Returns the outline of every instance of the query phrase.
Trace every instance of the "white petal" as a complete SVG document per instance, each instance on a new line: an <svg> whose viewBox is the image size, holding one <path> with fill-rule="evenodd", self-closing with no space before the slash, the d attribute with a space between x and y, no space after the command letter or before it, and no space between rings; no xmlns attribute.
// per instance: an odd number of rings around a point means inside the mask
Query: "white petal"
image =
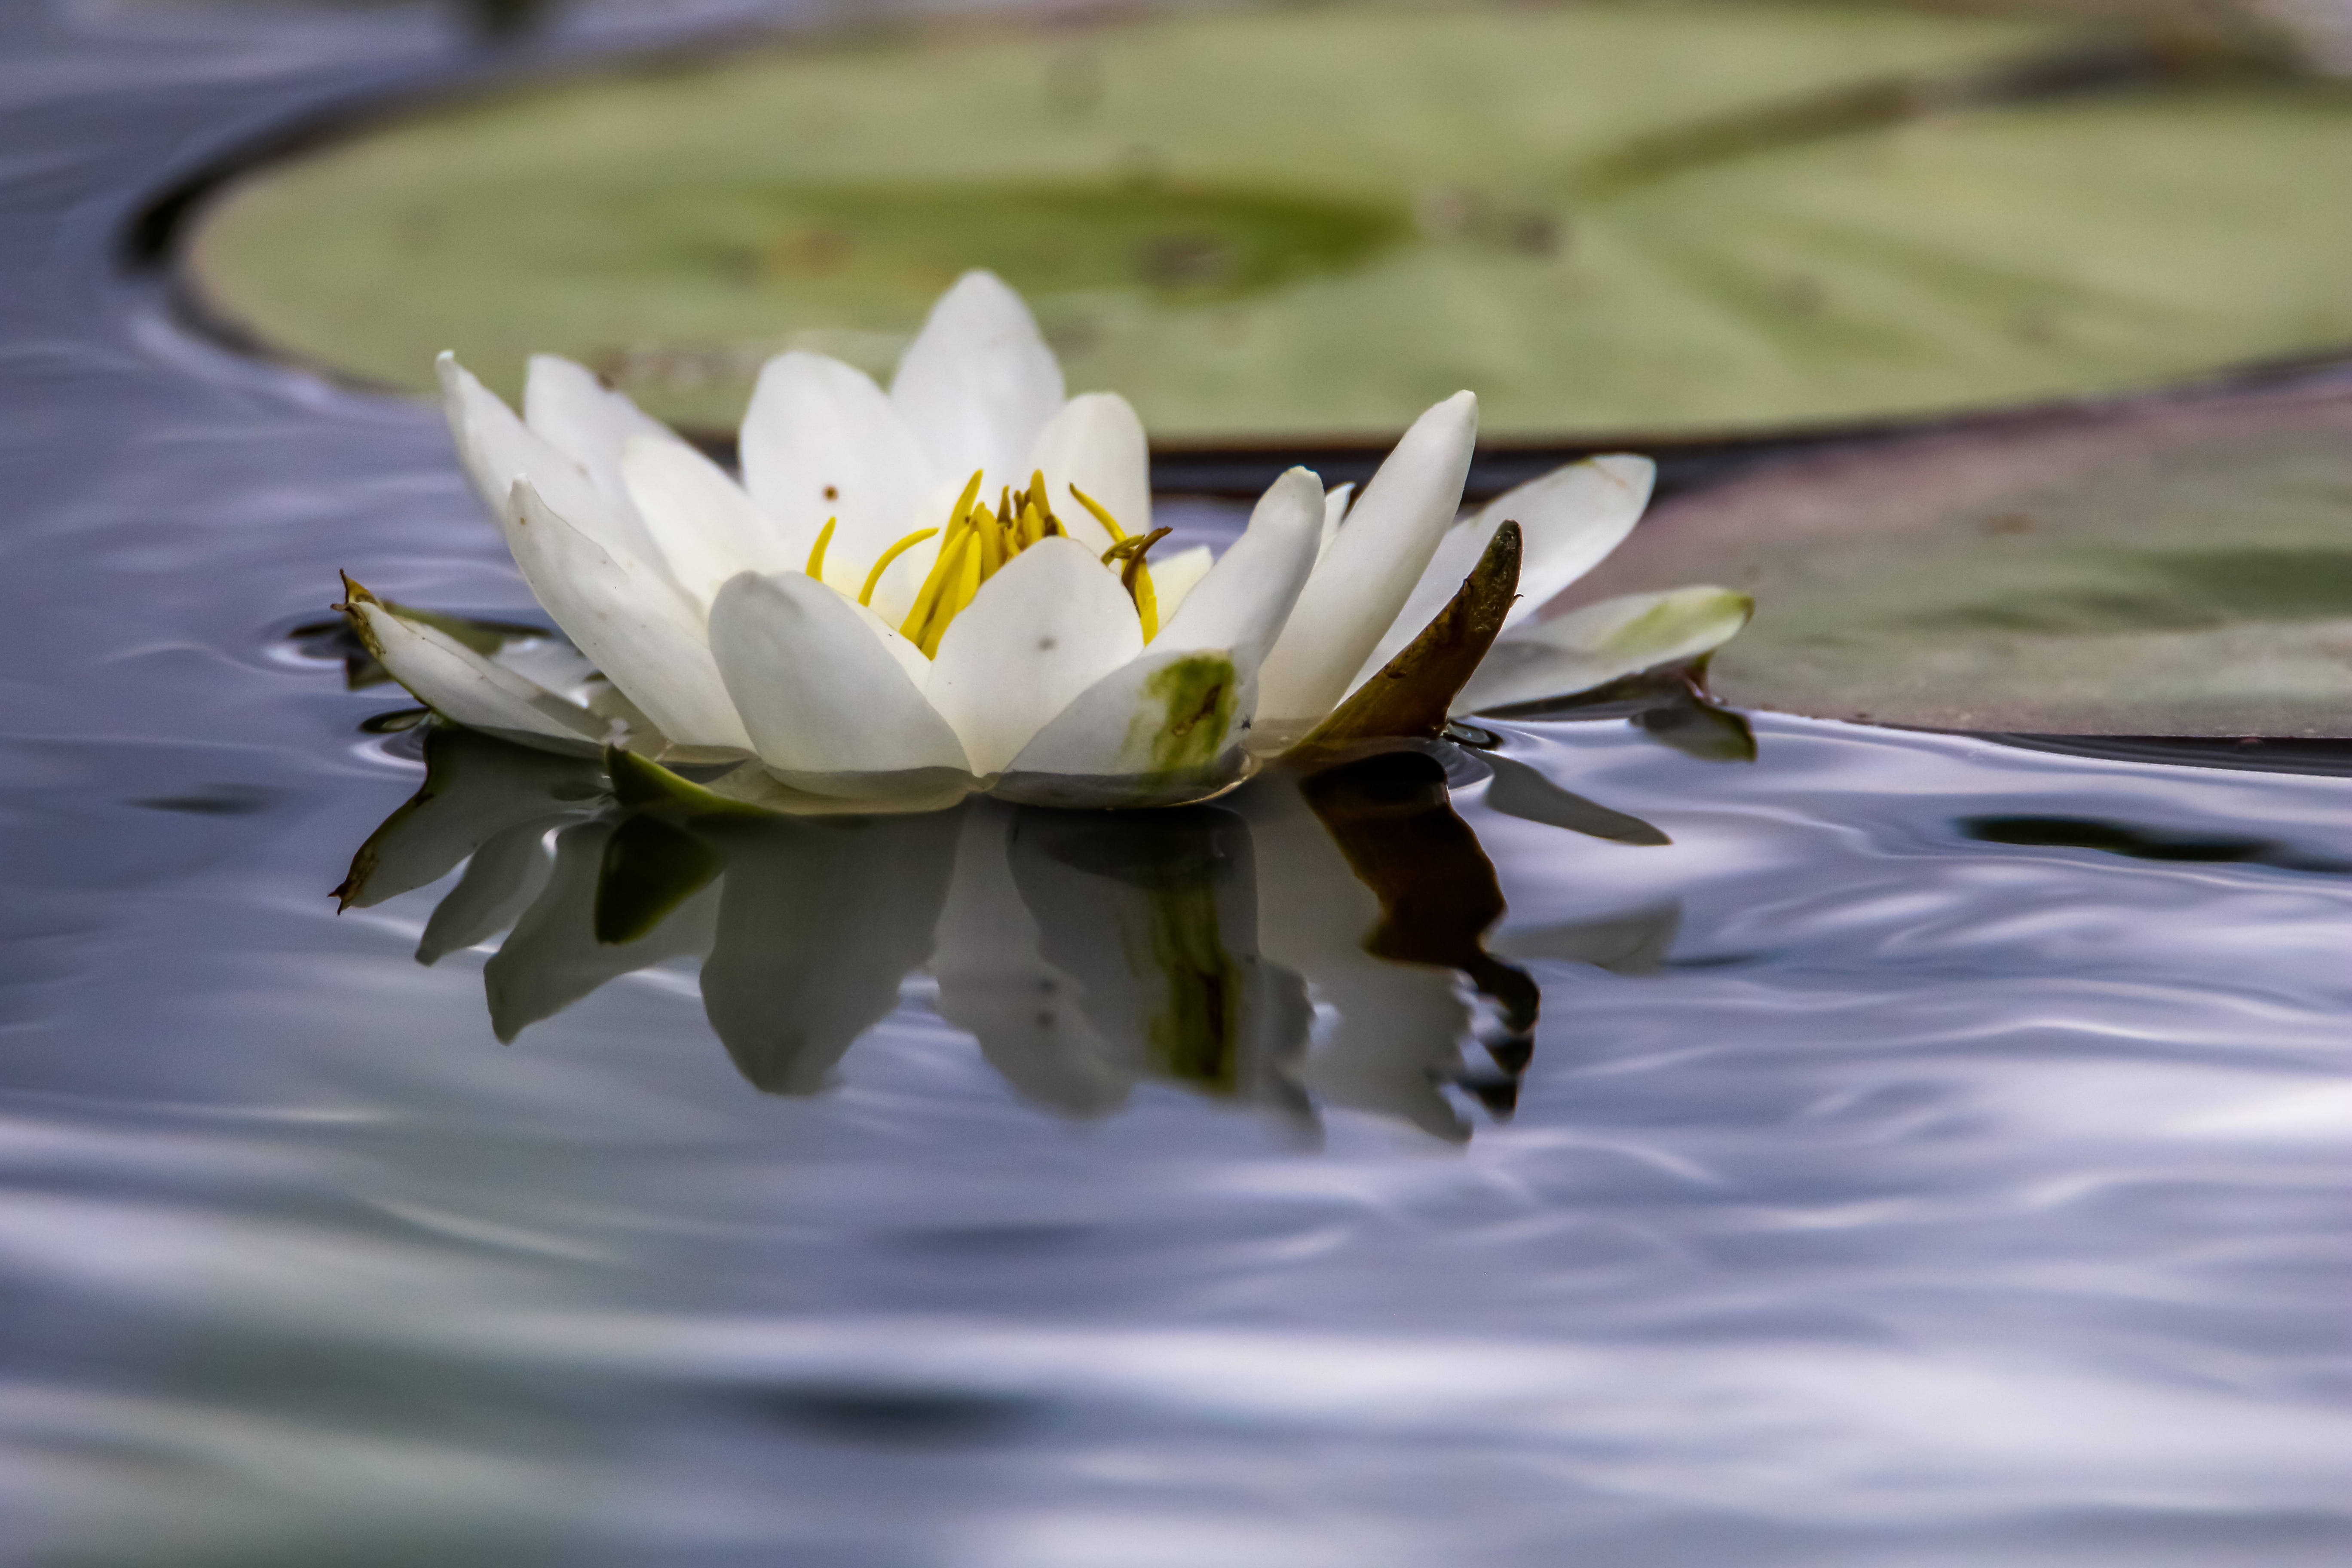
<svg viewBox="0 0 2352 1568"><path fill-rule="evenodd" d="M1265 660L1314 568L1325 509L1323 488L1316 474L1296 467L1280 476L1258 501L1245 531L1215 564L1153 640L1153 652L1190 649L1226 649L1243 675L1253 674Z"/></svg>
<svg viewBox="0 0 2352 1568"><path fill-rule="evenodd" d="M1014 757L992 792L1004 798L1059 806L1140 806L1170 805L1207 798L1243 776L1252 763L1236 742L1251 709L1249 681L1223 650L1154 650L1103 678L1073 701Z"/></svg>
<svg viewBox="0 0 2352 1568"><path fill-rule="evenodd" d="M1630 533L1646 509L1654 484L1655 463L1640 456L1609 455L1564 468L1507 492L1483 510L1479 521L1490 529L1507 520L1521 522L1525 542L1519 582L1520 599L1507 617L1507 627L1533 618L1554 597L1597 565Z"/></svg>
<svg viewBox="0 0 2352 1568"><path fill-rule="evenodd" d="M1522 527L1523 545L1517 601L1506 617L1506 626L1522 623L1608 555L1633 528L1646 506L1654 479L1654 464L1643 457L1607 456L1567 466L1515 488L1447 531L1412 596L1355 676L1349 689L1370 679L1443 610L1474 567L1504 521L1517 521Z"/></svg>
<svg viewBox="0 0 2352 1568"><path fill-rule="evenodd" d="M1328 491L1325 498L1325 510L1318 553L1318 561L1332 544L1346 516L1350 501L1357 488L1353 482L1341 484Z"/></svg>
<svg viewBox="0 0 2352 1568"><path fill-rule="evenodd" d="M530 428L446 352L436 360L445 411L463 465L487 508L505 524L515 483L526 479L548 504L608 555L642 563L664 574L667 571L635 509L608 496L576 461Z"/></svg>
<svg viewBox="0 0 2352 1568"><path fill-rule="evenodd" d="M1352 508L1324 558L1318 564L1261 672L1260 713L1278 724L1311 723L1330 710L1413 591L1457 508L1476 434L1476 401L1465 391L1425 412L1406 433Z"/></svg>
<svg viewBox="0 0 2352 1568"><path fill-rule="evenodd" d="M749 738L732 706L708 647L700 613L668 581L640 560L614 555L573 526L522 479L501 514L510 551L540 604L606 678L650 718L671 742L683 745L750 749Z"/></svg>
<svg viewBox="0 0 2352 1568"><path fill-rule="evenodd" d="M793 552L780 525L759 507L716 463L678 441L664 437L636 436L629 440L621 458L621 473L629 494L668 568L670 576L705 614L720 586L740 572L771 573L804 566L807 551Z"/></svg>
<svg viewBox="0 0 2352 1568"><path fill-rule="evenodd" d="M1099 552L1114 542L1108 532L1071 492L1073 485L1108 510L1129 535L1150 531L1151 512L1148 440L1141 421L1128 401L1116 394L1095 393L1070 399L1047 423L1030 453L1028 468L1011 479L1017 485L1039 470L1046 477L1049 503L1073 537Z"/></svg>
<svg viewBox="0 0 2352 1568"><path fill-rule="evenodd" d="M353 601L350 610L367 647L394 678L417 699L451 721L544 749L579 755L599 752L607 728L602 720L486 658L430 626L406 620L375 601Z"/></svg>
<svg viewBox="0 0 2352 1568"><path fill-rule="evenodd" d="M856 606L834 590L800 574L765 577L747 573L728 583L714 602L710 623L711 647L758 752L767 765L794 785L821 794L855 795L899 785L889 777L929 770L966 770L965 753L950 726L932 708L908 673L860 618Z"/></svg>
<svg viewBox="0 0 2352 1568"><path fill-rule="evenodd" d="M1138 614L1115 574L1076 540L1048 537L1022 552L982 585L976 598L950 625L941 639L927 689L931 702L961 735L974 772L984 775L1001 769L1051 720L1090 685L1143 651Z"/></svg>
<svg viewBox="0 0 2352 1568"><path fill-rule="evenodd" d="M890 398L929 457L934 472L962 480L978 468L1003 484L1026 477L1014 467L1027 457L1043 428L1065 400L1062 373L1026 305L992 272L969 271L941 297L897 369Z"/></svg>
<svg viewBox="0 0 2352 1568"><path fill-rule="evenodd" d="M1746 626L1753 612L1753 600L1744 594L1698 584L1668 592L1626 595L1596 602L1549 621L1533 623L1505 632L1453 705L1454 712L1465 713L1572 695L1645 669L1693 658L1721 646Z"/></svg>
<svg viewBox="0 0 2352 1568"><path fill-rule="evenodd" d="M1162 558L1155 555L1150 567L1159 613L1163 627L1181 606L1194 588L1204 579L1216 559L1208 545L1197 545Z"/></svg>
<svg viewBox="0 0 2352 1568"><path fill-rule="evenodd" d="M826 579L855 595L879 552L917 524L908 519L938 479L921 445L890 400L866 373L825 356L793 352L770 360L762 369L740 429L740 458L745 486L752 499L782 525L783 537L802 564L828 519L839 520L824 562ZM960 489L969 469L953 477Z"/></svg>
<svg viewBox="0 0 2352 1568"><path fill-rule="evenodd" d="M524 394L523 416L525 425L577 464L609 500L623 503L626 499L621 469L623 449L631 439L643 436L677 443L679 439L665 426L641 411L626 395L606 387L587 368L555 355L541 354L530 356Z"/></svg>

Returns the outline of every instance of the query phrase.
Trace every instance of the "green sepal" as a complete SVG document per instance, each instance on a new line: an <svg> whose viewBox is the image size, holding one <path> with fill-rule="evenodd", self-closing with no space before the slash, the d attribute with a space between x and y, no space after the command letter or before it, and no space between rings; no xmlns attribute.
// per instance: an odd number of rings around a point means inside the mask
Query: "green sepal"
<svg viewBox="0 0 2352 1568"><path fill-rule="evenodd" d="M1451 704L1486 657L1516 599L1522 552L1522 532L1517 521L1501 523L1473 570L1446 606L1408 644L1300 742L1297 753L1338 753L1374 742L1395 739L1435 739L1445 730Z"/></svg>

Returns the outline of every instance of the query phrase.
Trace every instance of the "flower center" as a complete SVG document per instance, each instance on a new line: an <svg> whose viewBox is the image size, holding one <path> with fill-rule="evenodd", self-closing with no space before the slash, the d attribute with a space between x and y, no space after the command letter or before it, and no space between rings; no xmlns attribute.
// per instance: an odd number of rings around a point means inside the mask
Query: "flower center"
<svg viewBox="0 0 2352 1568"><path fill-rule="evenodd" d="M935 562L898 630L933 658L948 625L974 599L982 584L1022 552L1044 539L1069 532L1050 506L1043 471L1034 472L1029 487L1017 492L1005 486L994 509L978 499L983 474L973 472L943 529L918 529L895 542L877 559L865 582L858 602L868 605L885 571L899 555L938 534L940 540ZM1163 527L1140 535L1129 533L1105 508L1073 485L1070 493L1103 526L1114 542L1101 555L1105 567L1117 572L1139 615L1144 641L1151 641L1158 630L1158 605L1145 555L1170 530ZM834 525L829 521L813 549L807 573L819 577Z"/></svg>

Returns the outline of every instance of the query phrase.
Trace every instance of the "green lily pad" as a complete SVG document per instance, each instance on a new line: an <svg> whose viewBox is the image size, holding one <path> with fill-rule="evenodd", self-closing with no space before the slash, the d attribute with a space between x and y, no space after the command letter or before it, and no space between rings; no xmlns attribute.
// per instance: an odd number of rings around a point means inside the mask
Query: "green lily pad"
<svg viewBox="0 0 2352 1568"><path fill-rule="evenodd" d="M2352 396L2340 393L2258 398L2066 422L2059 426L1929 436L1794 461L1657 507L1617 553L1573 591L1576 601L1673 585L1702 573L1756 596L1755 620L1712 659L1711 685L1727 701L1822 716L1958 730L2114 735L2336 737L2352 735Z"/></svg>
<svg viewBox="0 0 2352 1568"><path fill-rule="evenodd" d="M2015 101L2034 60L2073 58L2089 24L1796 4L1419 5L1131 12L1041 27L998 23L860 31L420 114L253 174L200 214L187 249L197 293L215 313L289 353L419 391L446 346L511 395L527 353L550 349L592 363L667 417L730 426L764 356L804 345L886 370L937 291L965 266L990 265L1031 296L1076 386L1125 390L1162 440L1387 432L1460 385L1481 393L1489 436L1634 428L1659 433L1935 412L2153 384L2216 366L2351 342L2352 96L2258 72L2049 101Z"/></svg>

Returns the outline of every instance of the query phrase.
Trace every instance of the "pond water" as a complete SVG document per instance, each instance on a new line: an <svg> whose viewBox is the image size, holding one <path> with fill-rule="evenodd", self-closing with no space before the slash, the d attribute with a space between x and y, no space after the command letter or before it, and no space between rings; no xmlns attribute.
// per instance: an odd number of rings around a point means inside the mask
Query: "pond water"
<svg viewBox="0 0 2352 1568"><path fill-rule="evenodd" d="M428 19L17 10L0 19L0 1557L13 1563L794 1563L1059 1568L1476 1563L2320 1564L2348 1548L2345 1187L2352 785L2323 748L2264 772L1752 715L1753 759L1706 713L1507 722L1319 797L1276 782L1108 839L1093 818L985 807L874 829L779 830L717 846L723 872L624 947L595 944L596 871L628 826L558 770L473 768L456 831L409 832L358 908L329 898L359 846L424 782L419 735L361 728L394 708L306 637L344 566L396 598L495 616L530 613L427 412L237 360L178 331L153 280L111 270L120 225L174 171L282 116L469 68ZM1154 1029L1186 976L1208 973L1230 1027ZM1476 946L1487 866L1508 910ZM1230 529L1229 510L1179 502L1188 531ZM626 20L584 24L557 48L614 42ZM1076 988L1049 1029L1033 998L1049 982Z"/></svg>

